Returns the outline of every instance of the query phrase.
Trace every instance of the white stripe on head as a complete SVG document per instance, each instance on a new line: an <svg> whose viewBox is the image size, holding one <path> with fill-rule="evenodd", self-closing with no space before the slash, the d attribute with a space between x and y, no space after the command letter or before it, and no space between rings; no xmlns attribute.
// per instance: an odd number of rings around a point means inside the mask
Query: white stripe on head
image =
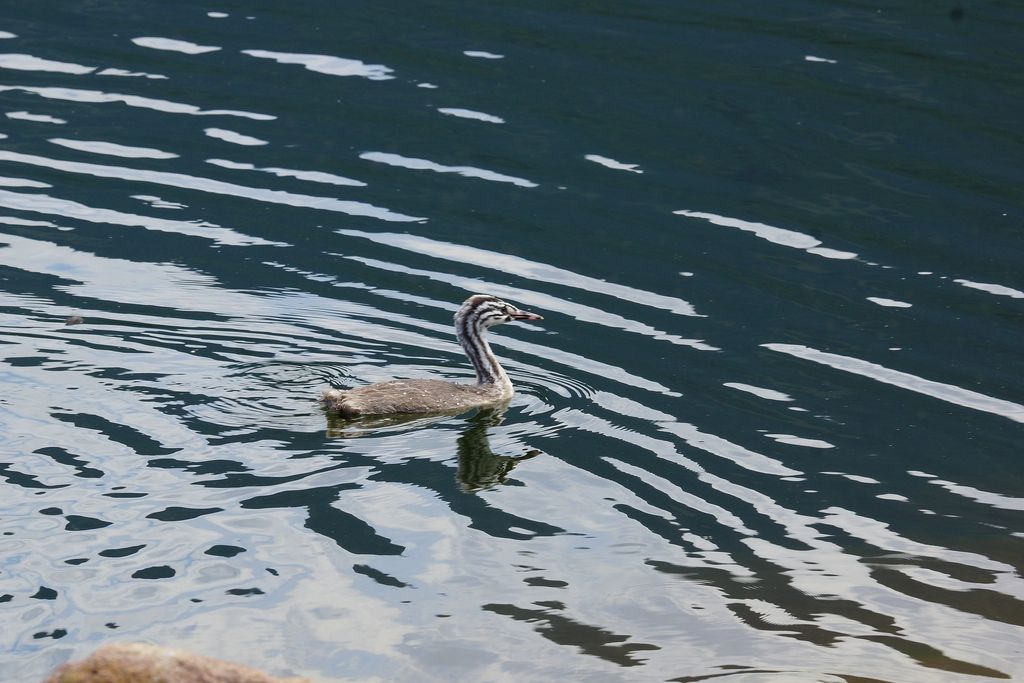
<svg viewBox="0 0 1024 683"><path fill-rule="evenodd" d="M507 377L497 360L491 352L489 345L484 338L487 328L509 320L508 310L513 307L491 295L473 295L466 300L455 315L455 324L458 339L474 367L479 383L493 383L503 380L507 382Z"/></svg>

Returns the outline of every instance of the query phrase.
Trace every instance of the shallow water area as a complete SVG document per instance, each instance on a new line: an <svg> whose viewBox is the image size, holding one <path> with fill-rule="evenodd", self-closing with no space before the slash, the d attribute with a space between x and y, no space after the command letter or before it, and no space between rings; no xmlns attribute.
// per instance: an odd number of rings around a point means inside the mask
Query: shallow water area
<svg viewBox="0 0 1024 683"><path fill-rule="evenodd" d="M0 620L0 680L28 683L114 639L155 642L318 681L975 681L1024 679L1024 477L1018 461L1024 419L1022 238L1021 11L1009 4L787 3L743 8L675 2L458 4L450 3L99 2L12 6L0 13ZM321 391L404 377L474 381L451 324L460 301L484 291L544 316L494 329L490 342L518 390L507 407L409 419L338 421L316 404Z"/></svg>

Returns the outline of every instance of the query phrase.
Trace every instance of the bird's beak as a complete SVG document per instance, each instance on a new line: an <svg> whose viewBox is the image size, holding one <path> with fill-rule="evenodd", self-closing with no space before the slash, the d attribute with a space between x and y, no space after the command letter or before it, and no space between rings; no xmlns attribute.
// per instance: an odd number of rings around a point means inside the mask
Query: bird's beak
<svg viewBox="0 0 1024 683"><path fill-rule="evenodd" d="M528 311L519 310L515 313L511 314L512 320L527 321L543 320L542 316Z"/></svg>

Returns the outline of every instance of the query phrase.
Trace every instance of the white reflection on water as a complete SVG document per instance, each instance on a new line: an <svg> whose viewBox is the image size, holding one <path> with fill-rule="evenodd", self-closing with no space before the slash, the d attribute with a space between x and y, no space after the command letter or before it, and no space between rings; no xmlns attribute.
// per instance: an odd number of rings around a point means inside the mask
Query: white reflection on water
<svg viewBox="0 0 1024 683"><path fill-rule="evenodd" d="M989 506L1002 509L1024 511L1024 497L1013 497L982 490L972 487L941 479L922 472L910 471L909 474L929 479L929 483L939 486L952 493Z"/></svg>
<svg viewBox="0 0 1024 683"><path fill-rule="evenodd" d="M855 358L817 350L803 345L769 343L760 345L769 349L873 379L880 382L896 386L962 406L1003 416L1017 422L1024 422L1024 406L959 387L929 380L907 373Z"/></svg>
<svg viewBox="0 0 1024 683"><path fill-rule="evenodd" d="M486 122L500 124L505 123L505 120L497 116L477 111L460 108L437 108L440 113L456 117L476 120Z"/></svg>
<svg viewBox="0 0 1024 683"><path fill-rule="evenodd" d="M670 311L681 315L701 317L690 303L680 299L602 280L557 267L516 256L410 234L388 233L374 233L356 230L343 229L336 232L344 235L364 238L374 242L441 259L463 263L470 263L517 275L532 280L547 282L604 294L616 298Z"/></svg>
<svg viewBox="0 0 1024 683"><path fill-rule="evenodd" d="M74 173L155 184L245 198L269 203L339 212L351 215L370 217L393 222L409 222L422 221L427 219L402 214L363 202L244 186L208 178L183 174L61 160L0 150L0 160L14 161Z"/></svg>
<svg viewBox="0 0 1024 683"><path fill-rule="evenodd" d="M610 158L595 154L588 154L583 157L587 160L600 164L608 168L619 170L623 170L632 172L642 174L643 170L639 168L637 164L632 164L620 162Z"/></svg>
<svg viewBox="0 0 1024 683"><path fill-rule="evenodd" d="M25 111L6 112L6 117L12 119L55 124L60 125L67 124L66 120L43 114L35 114Z"/></svg>
<svg viewBox="0 0 1024 683"><path fill-rule="evenodd" d="M880 297L866 297L867 300L884 307L903 308L908 308L913 306L909 303L897 300Z"/></svg>
<svg viewBox="0 0 1024 683"><path fill-rule="evenodd" d="M209 136L230 143L247 146L259 146L268 144L268 141L225 129L212 127L204 129L204 133Z"/></svg>
<svg viewBox="0 0 1024 683"><path fill-rule="evenodd" d="M48 142L72 149L94 153L129 158L169 159L178 157L177 154L166 152L153 148L137 147L102 141L78 140L63 138L51 138Z"/></svg>
<svg viewBox="0 0 1024 683"><path fill-rule="evenodd" d="M0 177L0 186L9 187L38 188L39 189L52 187L52 185L39 181L23 178Z"/></svg>
<svg viewBox="0 0 1024 683"><path fill-rule="evenodd" d="M29 194L0 190L0 206L8 208L76 219L96 223L144 228L150 230L201 237L212 240L219 244L242 246L262 245L267 246L285 246L284 243L271 241L242 234L210 223L185 221L152 217L93 207L76 202L42 194Z"/></svg>
<svg viewBox="0 0 1024 683"><path fill-rule="evenodd" d="M278 52L263 50L248 49L241 52L253 57L271 59L282 64L299 64L312 71L329 75L340 76L356 76L366 78L370 80L387 80L395 78L392 74L394 70L382 64L368 64L358 60L327 55Z"/></svg>
<svg viewBox="0 0 1024 683"><path fill-rule="evenodd" d="M55 228L59 226L49 221L40 221L8 216L0 216L0 223L11 225L30 227L50 227Z"/></svg>
<svg viewBox="0 0 1024 683"><path fill-rule="evenodd" d="M954 282L969 288L985 291L992 294L1014 298L1024 298L1024 292L1004 285L976 282L964 279L955 279Z"/></svg>
<svg viewBox="0 0 1024 683"><path fill-rule="evenodd" d="M244 163L221 159L206 159L207 163L225 168L237 170L249 170L269 173L281 177L289 177L312 182L345 186L363 187L367 185L365 182L329 173L318 171L299 170L275 167L258 167L250 163Z"/></svg>
<svg viewBox="0 0 1024 683"><path fill-rule="evenodd" d="M41 58L26 54L14 53L0 54L0 68L16 70L62 73L77 75L92 73L97 68L73 63L55 61Z"/></svg>
<svg viewBox="0 0 1024 683"><path fill-rule="evenodd" d="M181 40L158 37L139 37L131 39L131 42L139 46L160 50L173 51L191 55L202 54L219 50L222 48L215 46L205 46L187 41Z"/></svg>
<svg viewBox="0 0 1024 683"><path fill-rule="evenodd" d="M275 116L251 112L219 109L215 110L203 110L198 106L166 100L126 94L108 93L102 91L60 87L18 86L0 85L0 92L15 91L39 95L40 97L65 101L93 103L114 103L119 102L131 107L150 109L167 113L180 113L194 115L214 115L233 116L257 120L275 120Z"/></svg>
<svg viewBox="0 0 1024 683"><path fill-rule="evenodd" d="M782 477L800 475L800 471L792 469L769 457L745 448L722 437L703 431L693 424L679 421L673 416L651 408L628 398L604 392L597 392L594 397L595 403L605 408L613 410L620 415L628 416L651 422L660 430L676 436L689 446L728 460L747 470Z"/></svg>
<svg viewBox="0 0 1024 683"><path fill-rule="evenodd" d="M787 434L765 434L765 436L774 440L777 442L791 445L821 449L827 449L834 448L834 445L822 440L808 438Z"/></svg>
<svg viewBox="0 0 1024 683"><path fill-rule="evenodd" d="M427 278L457 286L470 293L487 292L544 311L556 311L583 321L636 333L703 351L715 351L720 350L695 339L687 339L661 331L643 323L606 311L535 291L512 287L473 278L445 273L412 268L402 265L364 257L352 256L342 256L375 268Z"/></svg>
<svg viewBox="0 0 1024 683"><path fill-rule="evenodd" d="M78 296L103 301L145 305L189 311L202 311L220 314L229 311L240 316L248 311L261 311L259 298L217 287L216 278L169 263L149 263L100 256L50 242L11 235L3 235L0 239L0 263L14 269L53 276L65 282L55 288Z"/></svg>
<svg viewBox="0 0 1024 683"><path fill-rule="evenodd" d="M629 464L621 460L604 455L602 459L620 471L636 478L671 497L674 504L678 504L704 514L735 532L747 536L753 536L757 533L745 525L741 518L729 510L718 505L713 504L673 483L643 468Z"/></svg>
<svg viewBox="0 0 1024 683"><path fill-rule="evenodd" d="M535 182L524 179L470 166L447 166L428 160L401 156L397 154L381 152L364 152L358 158L397 167L415 170L426 170L441 173L453 173L462 176L506 183L528 188L539 187Z"/></svg>
<svg viewBox="0 0 1024 683"><path fill-rule="evenodd" d="M97 75L106 76L129 77L142 77L150 79L167 79L168 77L164 75L133 71L129 71L124 69L114 68L105 68L96 73Z"/></svg>
<svg viewBox="0 0 1024 683"><path fill-rule="evenodd" d="M787 394L774 390L736 382L725 382L723 386L746 392L767 400L788 402L794 399Z"/></svg>
<svg viewBox="0 0 1024 683"><path fill-rule="evenodd" d="M931 558L980 569L1003 575L1020 588L1023 582L1013 566L990 558L982 554L918 542L901 535L891 529L889 524L867 516L864 511L856 512L837 506L832 506L821 510L822 521L845 531L852 537L864 540L876 548L909 556ZM856 558L849 556L851 561L860 561Z"/></svg>
<svg viewBox="0 0 1024 683"><path fill-rule="evenodd" d="M738 533L752 548L755 538L760 539L762 534L754 531L743 519L748 517L762 522L769 520L785 528L793 537L805 541L812 541L820 536L810 526L815 520L781 506L756 488L742 485L714 473L681 453L672 442L628 430L595 415L570 409L559 411L554 415L559 421L576 430L595 433L642 449L656 456L666 464L691 473L701 484L695 488L692 482L685 493L678 485L651 471L652 467L627 464L619 458L603 458L617 469L640 479L666 496L663 505L668 505L658 515L670 519L678 519L678 504L708 515L700 526L723 525ZM705 558L703 551L715 547L714 542L705 537L701 553L690 552L673 560L692 566L704 566L708 563L740 576L752 577L756 574L740 563L736 557L721 552ZM728 497L727 511L707 501L707 494L701 492L704 486ZM653 506L658 498L642 496L647 502L644 507ZM606 484L613 484L614 478L604 477ZM611 499L616 500L620 497L618 489ZM620 481L615 486L625 488ZM619 528L613 524L608 528Z"/></svg>
<svg viewBox="0 0 1024 683"><path fill-rule="evenodd" d="M854 482L866 484L882 484L879 480L867 476L851 474L842 472L824 471L821 474L833 476L840 476Z"/></svg>
<svg viewBox="0 0 1024 683"><path fill-rule="evenodd" d="M760 238L773 243L802 250L827 258L844 260L856 258L857 254L819 246L821 242L812 236L792 230L780 228L762 223L753 222L709 213L687 210L677 210L672 213L705 220L713 224L728 227L733 227L753 234Z"/></svg>
<svg viewBox="0 0 1024 683"><path fill-rule="evenodd" d="M132 199L137 199L146 203L155 208L166 209L173 209L177 210L186 208L187 205L176 202L167 201L157 196L149 195L132 195Z"/></svg>

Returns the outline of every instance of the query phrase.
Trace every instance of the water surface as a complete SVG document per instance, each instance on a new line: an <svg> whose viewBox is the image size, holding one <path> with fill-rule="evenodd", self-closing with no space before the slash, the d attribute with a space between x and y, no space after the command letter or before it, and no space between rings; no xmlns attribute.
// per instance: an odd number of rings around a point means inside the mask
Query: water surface
<svg viewBox="0 0 1024 683"><path fill-rule="evenodd" d="M146 640L324 681L987 681L1024 677L1024 476L1019 464L1024 389L1020 368L1022 180L1020 11L1008 3L947 5L787 2L744 8L678 2L461 4L448 3L100 2L9 6L0 13L0 581L0 679L30 683L110 639ZM474 292L490 292L543 315L543 323L502 326L492 342L519 390L508 408L394 424L348 424L328 419L314 403L320 389L401 377L472 378L450 326L457 304Z"/></svg>

